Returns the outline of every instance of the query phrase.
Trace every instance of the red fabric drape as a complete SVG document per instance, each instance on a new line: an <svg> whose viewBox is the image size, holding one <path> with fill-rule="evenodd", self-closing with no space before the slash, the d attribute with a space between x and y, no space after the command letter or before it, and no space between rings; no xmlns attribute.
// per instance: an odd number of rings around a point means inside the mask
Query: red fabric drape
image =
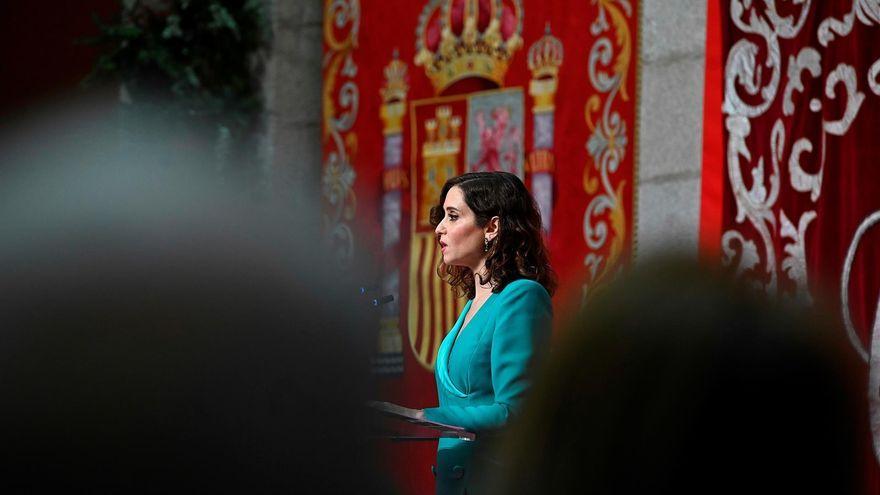
<svg viewBox="0 0 880 495"><path fill-rule="evenodd" d="M864 460L867 493L880 493L880 476L867 417L873 421L876 434L880 434L880 389L880 343L875 329L880 288L880 227L874 214L880 210L880 79L880 6L875 2L754 2L727 0L720 2L720 33L716 32L711 8L708 32L707 65L713 62L712 42L721 41L723 100L720 110L707 96L702 231L708 246L720 235L721 260L773 296L823 301L837 311L843 332L864 364L864 389L871 403L863 426ZM711 144L719 124L723 125L723 148L719 157ZM713 187L722 185L720 225L716 231L717 200ZM714 89L713 71L707 67L707 95ZM723 173L718 176L716 163L723 158Z"/></svg>

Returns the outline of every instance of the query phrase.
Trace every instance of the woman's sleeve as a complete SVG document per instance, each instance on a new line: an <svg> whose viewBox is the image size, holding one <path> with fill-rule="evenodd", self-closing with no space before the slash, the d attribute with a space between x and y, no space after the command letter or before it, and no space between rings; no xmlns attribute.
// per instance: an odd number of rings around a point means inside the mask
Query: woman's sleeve
<svg viewBox="0 0 880 495"><path fill-rule="evenodd" d="M425 409L425 417L432 421L459 426L471 431L485 431L504 427L511 417L517 413L530 385L530 374L537 356L548 344L552 322L552 307L549 296L544 288L536 283L530 281L509 288L510 294L506 294L501 306L497 310L496 324L491 349L491 375L494 392L494 404L467 406L445 406Z"/></svg>

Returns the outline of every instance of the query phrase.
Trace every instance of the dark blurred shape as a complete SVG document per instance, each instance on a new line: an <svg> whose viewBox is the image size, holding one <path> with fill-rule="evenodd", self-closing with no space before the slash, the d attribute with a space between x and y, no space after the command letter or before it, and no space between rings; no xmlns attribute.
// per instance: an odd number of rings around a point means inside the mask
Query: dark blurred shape
<svg viewBox="0 0 880 495"><path fill-rule="evenodd" d="M570 493L826 493L845 494L858 493L860 459L856 436L862 394L856 389L858 368L840 330L815 313L778 306L685 262L657 260L598 293L562 337L535 386L520 422L511 430L505 451L508 455L507 476L497 484L497 494Z"/></svg>
<svg viewBox="0 0 880 495"><path fill-rule="evenodd" d="M262 80L263 64L271 37L267 4L259 0L164 0L156 1L122 2L119 11L108 19L96 19L100 34L82 41L102 48L88 81L100 80L122 85L124 97L140 105L144 100L160 97L166 100L161 111L170 118L223 126L236 139L245 138L259 123L263 109Z"/></svg>
<svg viewBox="0 0 880 495"><path fill-rule="evenodd" d="M328 259L310 220L318 211L285 213L269 204L256 204L209 179L202 163L191 163L163 130L142 128L121 141L111 118L108 126L68 107L47 126L38 122L1 141L0 157L8 167L0 191L0 399L1 488L6 492L209 493L213 492L386 493L375 484L358 411L368 395L368 354L374 315Z"/></svg>
<svg viewBox="0 0 880 495"><path fill-rule="evenodd" d="M92 68L99 55L96 48L85 46L77 41L83 38L96 35L99 31L91 16L108 17L120 9L120 2L116 0L57 0L52 2L0 2L0 58L3 62L4 77L0 78L0 126L4 124L39 101L73 93Z"/></svg>

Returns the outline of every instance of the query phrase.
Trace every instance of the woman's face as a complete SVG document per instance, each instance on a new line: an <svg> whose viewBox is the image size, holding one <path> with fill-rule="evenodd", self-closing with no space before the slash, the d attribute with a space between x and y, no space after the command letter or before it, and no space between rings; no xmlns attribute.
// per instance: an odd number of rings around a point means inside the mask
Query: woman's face
<svg viewBox="0 0 880 495"><path fill-rule="evenodd" d="M462 190L454 185L448 192L443 205L444 217L435 229L440 244L443 257L443 262L447 265L469 267L472 271L476 271L484 260L484 246L487 235L486 228L482 228L477 225L475 214L465 202Z"/></svg>

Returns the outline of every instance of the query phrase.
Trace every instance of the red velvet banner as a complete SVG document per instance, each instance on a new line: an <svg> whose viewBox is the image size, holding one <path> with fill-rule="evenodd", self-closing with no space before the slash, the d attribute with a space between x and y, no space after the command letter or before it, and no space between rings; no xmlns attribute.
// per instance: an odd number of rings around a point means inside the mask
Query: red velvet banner
<svg viewBox="0 0 880 495"><path fill-rule="evenodd" d="M766 292L786 298L831 300L854 350L865 362L865 389L870 401L870 428L864 428L867 493L880 493L880 472L874 452L880 457L880 325L876 311L880 294L880 273L876 269L880 254L880 144L880 1L868 0L830 2L805 0L801 2L722 0L719 24L709 24L708 39L720 42L723 71L723 105L706 111L706 142L723 129L723 174L713 175L711 156L704 179L703 233L717 232L723 262ZM715 180L723 184L719 225L712 225L713 209L718 203L705 186Z"/></svg>
<svg viewBox="0 0 880 495"><path fill-rule="evenodd" d="M554 300L558 322L603 280L612 277L630 257L633 237L633 195L635 180L638 3L630 0L567 1L513 0L392 0L364 3L354 0L326 0L324 16L324 151L323 196L326 203L325 225L343 264L360 259L380 260L375 293L395 295L395 301L381 306L382 316L374 368L384 385L384 399L417 408L436 405L433 365L439 343L454 321L464 301L455 299L434 272L440 255L426 214L446 179L471 170L506 170L522 177L541 209L552 262L560 278L560 289ZM433 482L430 471L436 443L391 444L389 468L403 493L430 493Z"/></svg>

